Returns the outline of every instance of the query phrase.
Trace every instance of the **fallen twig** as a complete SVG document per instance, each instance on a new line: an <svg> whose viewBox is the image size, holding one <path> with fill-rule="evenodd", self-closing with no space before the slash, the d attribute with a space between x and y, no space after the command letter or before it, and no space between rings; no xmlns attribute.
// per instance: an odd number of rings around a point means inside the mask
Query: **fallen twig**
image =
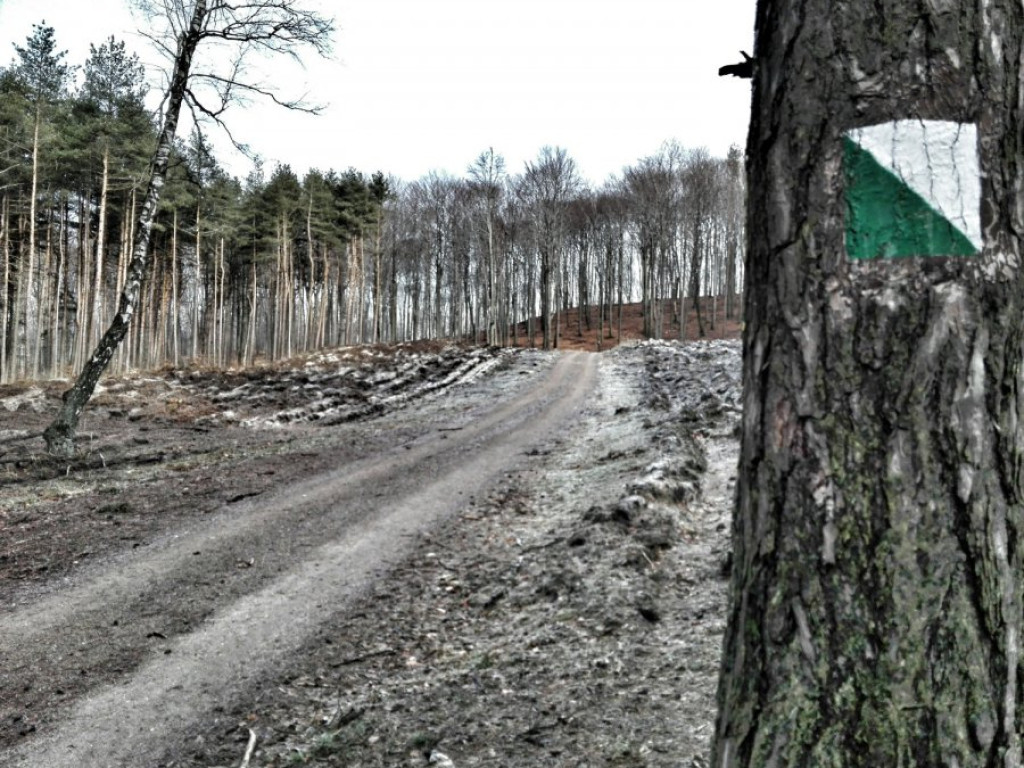
<svg viewBox="0 0 1024 768"><path fill-rule="evenodd" d="M520 550L521 554L526 554L546 549L557 545L561 543L565 540L564 537L559 537L544 543L525 547Z"/></svg>
<svg viewBox="0 0 1024 768"><path fill-rule="evenodd" d="M263 493L260 489L255 491L251 491L239 493L227 499L225 503L231 504L236 503L247 498L257 496Z"/></svg>
<svg viewBox="0 0 1024 768"><path fill-rule="evenodd" d="M340 703L338 709L327 726L331 730L339 729L359 719L366 712L365 708L351 708L342 714Z"/></svg>
<svg viewBox="0 0 1024 768"><path fill-rule="evenodd" d="M397 652L391 648L387 648L378 651L372 652L358 656L344 659L331 665L334 668L356 664L373 658L393 655Z"/></svg>
<svg viewBox="0 0 1024 768"><path fill-rule="evenodd" d="M239 768L248 768L256 744L257 738L255 731L250 728L249 731L250 736L244 756Z"/></svg>

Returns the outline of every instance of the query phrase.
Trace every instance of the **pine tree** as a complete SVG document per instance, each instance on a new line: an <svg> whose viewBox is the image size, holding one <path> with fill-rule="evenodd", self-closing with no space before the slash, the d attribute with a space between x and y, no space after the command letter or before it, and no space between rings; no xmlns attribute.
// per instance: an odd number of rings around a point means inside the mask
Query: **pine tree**
<svg viewBox="0 0 1024 768"><path fill-rule="evenodd" d="M50 107L66 96L72 73L71 67L63 61L67 52L57 50L54 29L43 22L35 26L24 47L15 45L17 58L11 67L14 75L21 84L29 107L32 111L31 176L29 194L27 259L24 265L24 279L19 278L15 313L23 323L25 358L17 370L32 377L37 376L41 341L40 308L36 275L38 255L37 215L40 157L44 135L45 114Z"/></svg>

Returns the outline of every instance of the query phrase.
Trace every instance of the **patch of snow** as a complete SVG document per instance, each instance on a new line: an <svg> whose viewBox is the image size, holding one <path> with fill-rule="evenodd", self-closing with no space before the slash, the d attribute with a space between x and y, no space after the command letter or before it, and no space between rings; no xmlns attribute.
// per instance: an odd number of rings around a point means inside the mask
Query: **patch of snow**
<svg viewBox="0 0 1024 768"><path fill-rule="evenodd" d="M40 413L46 408L45 393L39 387L31 387L24 392L4 398L0 399L0 405L9 412L14 412L19 411L23 407L36 413Z"/></svg>

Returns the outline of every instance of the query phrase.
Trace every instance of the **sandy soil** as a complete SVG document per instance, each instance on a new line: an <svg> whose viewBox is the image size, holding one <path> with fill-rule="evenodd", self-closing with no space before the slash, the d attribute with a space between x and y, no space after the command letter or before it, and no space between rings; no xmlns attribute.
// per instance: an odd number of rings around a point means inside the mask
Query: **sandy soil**
<svg viewBox="0 0 1024 768"><path fill-rule="evenodd" d="M82 429L92 435L81 458L61 464L39 454L39 440L23 439L46 424L58 387L0 389L0 574L0 757L3 765L238 766L248 750L250 765L513 765L700 765L710 734L723 614L739 393L739 348L734 341L693 344L648 343L620 348L566 368L564 354L426 345L346 350L255 372L172 371L107 384ZM140 739L135 752L87 737L89 707L108 707L129 700L140 732L159 727L161 738ZM571 391L587 392L584 409L574 412ZM256 633L268 643L246 645ZM400 522L376 526L388 514Z"/></svg>

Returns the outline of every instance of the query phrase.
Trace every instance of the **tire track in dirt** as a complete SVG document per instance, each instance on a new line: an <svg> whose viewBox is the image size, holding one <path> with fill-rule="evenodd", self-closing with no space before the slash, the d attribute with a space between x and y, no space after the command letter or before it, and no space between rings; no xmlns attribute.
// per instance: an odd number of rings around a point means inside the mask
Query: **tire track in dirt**
<svg viewBox="0 0 1024 768"><path fill-rule="evenodd" d="M42 731L0 756L0 764L21 768L148 765L206 715L272 670L314 633L323 617L342 606L407 551L413 536L459 508L469 496L484 490L509 461L549 435L577 410L594 382L598 361L592 354L565 354L533 389L465 423L275 493L272 497L249 501L193 530L180 532L154 551L115 560L103 573L0 618L0 717L16 718L23 691L47 687L48 670L59 664L82 668L84 697L63 703L44 718ZM134 670L110 669L109 662L137 646ZM52 691L42 699L48 702L68 693Z"/></svg>

